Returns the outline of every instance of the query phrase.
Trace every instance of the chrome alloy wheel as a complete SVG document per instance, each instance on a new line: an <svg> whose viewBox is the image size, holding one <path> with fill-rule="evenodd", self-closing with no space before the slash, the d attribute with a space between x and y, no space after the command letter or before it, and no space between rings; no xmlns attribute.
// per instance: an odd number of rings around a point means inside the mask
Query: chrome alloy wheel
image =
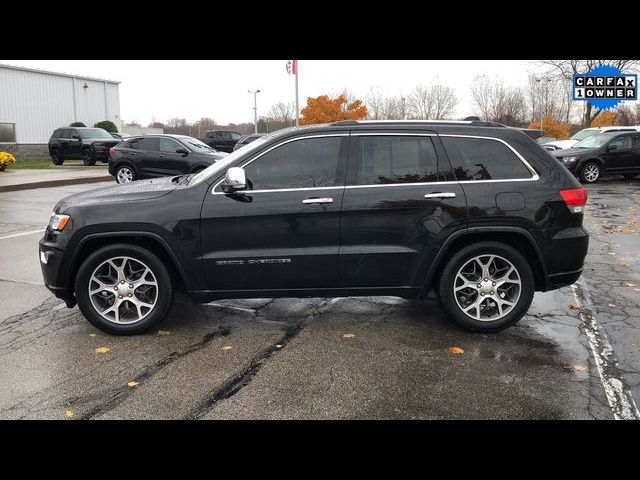
<svg viewBox="0 0 640 480"><path fill-rule="evenodd" d="M593 182L598 179L599 175L599 168L598 166L594 164L590 164L585 167L583 173L585 179L589 182Z"/></svg>
<svg viewBox="0 0 640 480"><path fill-rule="evenodd" d="M458 306L467 316L480 321L494 321L502 318L514 308L520 298L521 288L521 276L513 264L501 256L488 254L477 256L466 262L457 272L454 283L453 292Z"/></svg>
<svg viewBox="0 0 640 480"><path fill-rule="evenodd" d="M94 308L104 319L117 324L132 324L140 321L152 311L158 301L158 285L155 275L149 267L139 260L129 257L115 257L102 262L93 272L90 278L88 287L89 297Z"/></svg>
<svg viewBox="0 0 640 480"><path fill-rule="evenodd" d="M128 183L133 181L133 173L131 169L127 167L120 167L117 172L116 176L118 184L119 183Z"/></svg>

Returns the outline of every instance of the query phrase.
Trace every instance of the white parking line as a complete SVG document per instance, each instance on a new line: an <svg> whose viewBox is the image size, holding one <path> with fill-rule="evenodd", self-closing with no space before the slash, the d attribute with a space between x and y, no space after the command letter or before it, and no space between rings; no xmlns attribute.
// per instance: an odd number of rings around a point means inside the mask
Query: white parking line
<svg viewBox="0 0 640 480"><path fill-rule="evenodd" d="M0 240L2 240L23 236L30 235L38 233L41 233L45 231L44 227L43 229L20 233L8 235L1 237L0 236Z"/></svg>
<svg viewBox="0 0 640 480"><path fill-rule="evenodd" d="M603 335L597 322L595 310L584 279L581 279L572 286L575 300L580 308L580 317L583 322L585 333L589 342L603 387L610 407L616 420L640 420L640 413L630 392L623 382L619 370L617 361L613 354L613 348L607 338Z"/></svg>

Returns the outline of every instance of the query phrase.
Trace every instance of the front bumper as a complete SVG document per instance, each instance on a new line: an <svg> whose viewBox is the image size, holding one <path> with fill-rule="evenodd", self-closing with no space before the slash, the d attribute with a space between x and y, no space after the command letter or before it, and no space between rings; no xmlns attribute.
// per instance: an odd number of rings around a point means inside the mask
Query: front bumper
<svg viewBox="0 0 640 480"><path fill-rule="evenodd" d="M44 237L40 240L39 245L38 254L45 287L49 290L58 298L63 299L68 307L73 307L76 303L73 292L68 289L65 284L65 275L66 271L63 259L63 250L59 248L56 244L58 233L47 230Z"/></svg>

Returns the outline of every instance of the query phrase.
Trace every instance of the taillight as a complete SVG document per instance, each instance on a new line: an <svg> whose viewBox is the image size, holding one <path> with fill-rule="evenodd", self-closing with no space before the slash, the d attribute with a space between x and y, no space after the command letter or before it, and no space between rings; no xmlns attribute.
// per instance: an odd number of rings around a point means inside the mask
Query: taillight
<svg viewBox="0 0 640 480"><path fill-rule="evenodd" d="M111 154L115 151L116 147L114 146L112 147L110 147L108 151L109 151L109 154Z"/></svg>
<svg viewBox="0 0 640 480"><path fill-rule="evenodd" d="M579 213L584 211L584 207L586 203L587 199L587 189L583 188L578 188L561 190L560 194L570 211L574 213Z"/></svg>

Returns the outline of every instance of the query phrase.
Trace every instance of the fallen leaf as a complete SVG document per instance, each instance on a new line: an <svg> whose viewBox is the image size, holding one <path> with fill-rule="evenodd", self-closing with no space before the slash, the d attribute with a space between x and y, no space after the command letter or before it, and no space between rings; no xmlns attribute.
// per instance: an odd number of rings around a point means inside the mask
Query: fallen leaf
<svg viewBox="0 0 640 480"><path fill-rule="evenodd" d="M632 290L639 292L640 292L640 288L635 288Z"/></svg>
<svg viewBox="0 0 640 480"><path fill-rule="evenodd" d="M170 331L160 330L158 330L157 334L160 335L170 335Z"/></svg>
<svg viewBox="0 0 640 480"><path fill-rule="evenodd" d="M569 307L570 309L575 310L579 310L580 308L577 304L573 303L575 304L570 304Z"/></svg>
<svg viewBox="0 0 640 480"><path fill-rule="evenodd" d="M616 305L614 304L609 303L607 306L611 308L616 308Z"/></svg>
<svg viewBox="0 0 640 480"><path fill-rule="evenodd" d="M542 313L536 313L535 316L536 318L541 319L546 315Z"/></svg>
<svg viewBox="0 0 640 480"><path fill-rule="evenodd" d="M347 339L354 338L355 336L355 334L349 333L345 334L343 334L343 338Z"/></svg>
<svg viewBox="0 0 640 480"><path fill-rule="evenodd" d="M608 252L609 255L616 255L616 253L614 252Z"/></svg>
<svg viewBox="0 0 640 480"><path fill-rule="evenodd" d="M72 410L68 409L65 412L65 416L66 418L70 418L73 417L74 414Z"/></svg>
<svg viewBox="0 0 640 480"><path fill-rule="evenodd" d="M581 372L586 370L586 367L581 365L578 365L574 366L574 368L576 371Z"/></svg>
<svg viewBox="0 0 640 480"><path fill-rule="evenodd" d="M90 333L89 336L91 337L95 337L98 336L94 333Z"/></svg>
<svg viewBox="0 0 640 480"><path fill-rule="evenodd" d="M227 351L232 350L233 348L233 347L229 345L226 345L222 347L222 350Z"/></svg>
<svg viewBox="0 0 640 480"><path fill-rule="evenodd" d="M127 383L127 385L128 387L133 388L137 387L139 384L140 383L135 381L131 381Z"/></svg>
<svg viewBox="0 0 640 480"><path fill-rule="evenodd" d="M463 354L464 352L464 350L462 348L458 347L449 347L448 351L452 354Z"/></svg>
<svg viewBox="0 0 640 480"><path fill-rule="evenodd" d="M625 286L630 287L637 287L637 285L636 284L627 282L626 284L625 282Z"/></svg>
<svg viewBox="0 0 640 480"><path fill-rule="evenodd" d="M284 346L281 344L276 344L276 348L280 349L281 348Z"/></svg>
<svg viewBox="0 0 640 480"><path fill-rule="evenodd" d="M99 354L104 353L108 353L110 350L110 348L106 347L100 347L95 349L95 352Z"/></svg>

